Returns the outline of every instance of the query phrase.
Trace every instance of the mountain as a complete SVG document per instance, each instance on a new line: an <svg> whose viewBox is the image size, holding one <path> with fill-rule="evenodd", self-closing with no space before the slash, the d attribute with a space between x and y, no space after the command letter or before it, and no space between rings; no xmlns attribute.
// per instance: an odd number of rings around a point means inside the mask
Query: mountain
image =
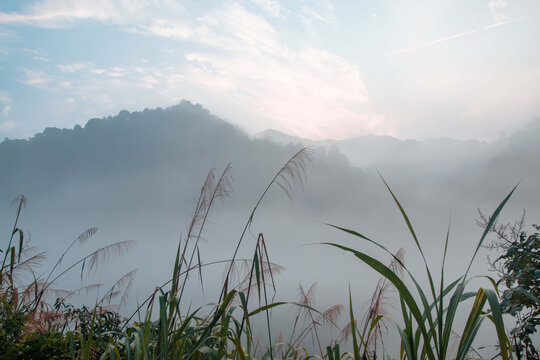
<svg viewBox="0 0 540 360"><path fill-rule="evenodd" d="M129 259L115 263L114 270L105 277L111 279L133 266L140 267L139 293L146 294L160 281L168 278L180 236L184 235L191 219L198 195L210 169L216 167L216 178L231 161L232 191L229 197L215 204L203 236L205 240L201 245L201 257L204 262L229 258L253 207L271 180L286 162L301 149L301 145L281 145L265 140L252 139L242 130L211 114L201 106L185 101L168 108L135 112L121 111L117 116L89 120L84 127L76 126L72 129L49 128L29 139L3 141L0 145L0 225L4 230L12 226L14 213L9 203L19 194L27 195L28 201L19 225L33 234L31 242L55 255L63 250L82 231L92 226L100 228L93 245L85 245L88 250L115 240L136 240L139 245ZM370 217L370 210L357 206L357 201L375 201L376 195L367 184L378 184L373 175L348 165L342 154L320 148L315 150L307 175L304 179L280 179L296 184L290 199L279 186L273 185L261 204L238 255L252 257L252 246L259 232L264 233L275 261L294 272L297 266L304 266L307 279L320 268L321 262L297 258L298 248L309 242L321 242L333 233L322 221L339 221L348 222L362 214ZM207 283L219 282L219 269L214 268ZM296 294L297 281L282 284ZM75 276L68 284L75 284L81 280ZM103 282L103 275L97 274L96 282ZM193 296L202 296L195 288ZM321 248L309 251L320 254Z"/></svg>
<svg viewBox="0 0 540 360"><path fill-rule="evenodd" d="M165 109L146 110L139 112L121 111L117 116L99 119L90 119L84 127L76 126L72 129L49 128L29 139L19 140L6 140L0 143L0 165L4 170L0 176L1 185L0 200L5 203L19 193L24 193L30 198L49 197L77 184L97 191L92 199L86 200L97 204L100 197L122 197L122 201L135 202L134 196L144 204L153 203L158 207L164 206L156 200L179 197L186 192L196 195L208 171L213 167L223 169L229 162L233 162L234 172L242 192L236 196L252 196L251 192L256 193L289 158L300 149L300 145L278 145L266 140L253 140L242 130L211 114L200 105L194 105L185 100L178 105ZM338 153L318 149L315 163L319 166L331 168L328 172L341 174L343 179L362 174L360 170L344 165L344 157ZM332 194L330 183L324 193Z"/></svg>
<svg viewBox="0 0 540 360"><path fill-rule="evenodd" d="M391 179L398 178L401 185L407 188L408 192L425 193L428 187L430 192L441 186L447 187L466 178L470 178L478 176L485 170L490 159L508 146L508 139L503 138L492 142L473 140L456 140L447 138L420 140L403 140L389 136L377 136L371 135L339 140L330 139L315 141L288 135L273 129L269 129L255 135L254 138L270 140L278 144L301 144L307 146L323 147L330 151L342 153L352 166L379 172Z"/></svg>
<svg viewBox="0 0 540 360"><path fill-rule="evenodd" d="M289 135L279 131L272 129L268 129L258 133L253 136L256 139L268 140L276 143L287 144L291 143L294 144L302 144L306 146L314 144L317 142L311 140Z"/></svg>
<svg viewBox="0 0 540 360"><path fill-rule="evenodd" d="M481 231L474 223L477 207L487 212L493 210L521 177L520 187L503 212L503 219L512 220L526 208L532 223L540 218L538 184L540 180L538 165L540 129L534 126L492 143L443 139L420 141L371 136L337 141L331 140L312 142L273 131L267 131L253 138L237 127L210 113L202 106L184 101L168 108L132 112L122 111L116 116L89 120L84 127L76 126L72 129L49 128L29 139L3 141L0 146L0 227L9 230L15 215L10 201L21 193L30 199L21 219L21 227L32 234L31 243L51 251L50 262L82 231L92 226L100 229L94 240L83 248L89 251L114 240L137 240L137 248L126 259L116 261L112 269L96 274L95 282L111 281L135 266L140 269L135 299L143 297L169 276L179 238L186 233L198 195L210 169L216 167L216 177L231 162L232 194L215 204L201 242L201 258L204 263L229 258L252 209L270 181L287 161L306 143L313 147L314 155L306 177L296 185L290 200L279 186L273 186L258 208L239 255L250 259L257 234L263 233L272 259L287 269L278 279L279 293L286 300L294 299L299 281L306 286L317 280L322 294L319 303L322 307L347 298L347 280L361 283L362 292L354 295L360 302L367 297L377 280L375 275L344 254L316 244L329 241L342 243L371 253L377 250L324 224L329 223L354 229L382 243L394 252L405 246L410 271L423 270L400 213L376 171L381 172L409 215L429 261L438 265L450 214L453 218L449 251L449 276L457 276L465 265ZM212 285L221 282L221 267L208 270L204 296L196 282L190 290L191 296L212 300ZM486 264L480 258L473 270L477 273L486 273ZM80 286L79 276L66 279L66 285Z"/></svg>

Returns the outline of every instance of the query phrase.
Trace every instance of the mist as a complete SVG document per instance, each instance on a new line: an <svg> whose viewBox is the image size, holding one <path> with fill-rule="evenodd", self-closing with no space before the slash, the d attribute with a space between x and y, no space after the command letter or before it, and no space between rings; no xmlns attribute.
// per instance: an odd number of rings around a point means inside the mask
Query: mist
<svg viewBox="0 0 540 360"><path fill-rule="evenodd" d="M452 139L404 140L386 136L369 136L340 140L311 141L272 131L253 136L212 114L202 106L185 100L175 106L132 112L125 110L112 117L90 119L85 125L67 129L49 128L27 139L6 139L0 145L0 223L3 230L12 227L16 209L11 203L21 193L28 199L19 223L32 245L49 253L42 270L50 268L68 245L83 231L94 226L99 230L87 243L71 252L67 264L98 248L117 241L133 240L137 243L131 251L104 264L90 274L79 269L59 280L55 287L73 290L87 283L103 283L102 290L79 297L74 302L92 304L125 273L138 269L128 302L121 312L128 315L158 286L170 278L179 241L185 236L202 186L211 168L217 177L231 163L231 192L214 205L204 229L200 255L202 264L229 259L254 206L268 185L284 164L304 146L310 146L313 156L304 175L292 182L288 193L275 184L261 202L240 248L238 258L251 259L258 235L263 233L271 261L284 268L276 278L276 299L291 301L297 299L299 284L306 289L317 282L316 305L322 309L347 301L349 284L359 313L363 312L379 278L375 272L348 254L321 243L334 242L364 251L388 263L390 258L376 247L333 228L330 224L355 230L381 243L394 253L404 247L406 265L415 275L424 272L419 254L395 203L383 181L383 177L408 213L432 269L440 268L446 231L450 231L446 276L453 280L462 275L483 230L475 224L479 210L489 215L517 183L517 190L503 211L501 221L514 221L525 210L528 221L533 223L540 218L538 184L540 180L539 155L540 120L532 121L521 130L491 142ZM217 302L225 268L222 264L205 267L201 280L192 275L188 291L191 304ZM474 263L472 274L489 275L485 249ZM277 329L287 329L290 324L288 312L276 313L274 320ZM485 331L477 342L489 341L490 331Z"/></svg>

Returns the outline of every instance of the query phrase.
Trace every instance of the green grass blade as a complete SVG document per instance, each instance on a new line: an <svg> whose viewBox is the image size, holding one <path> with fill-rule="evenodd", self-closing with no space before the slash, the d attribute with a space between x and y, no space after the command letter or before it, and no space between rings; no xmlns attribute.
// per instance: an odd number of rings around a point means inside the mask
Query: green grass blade
<svg viewBox="0 0 540 360"><path fill-rule="evenodd" d="M353 230L326 223L326 225L330 226L337 229L350 234L354 236L359 237L375 245L383 250L387 253L410 275L411 275L407 269L407 268L403 262L394 254L381 244L357 232Z"/></svg>
<svg viewBox="0 0 540 360"><path fill-rule="evenodd" d="M288 302L277 302L262 306L254 310L247 315L250 317L264 311L268 310L277 306L283 305L286 304L291 304Z"/></svg>
<svg viewBox="0 0 540 360"><path fill-rule="evenodd" d="M402 351L401 358L403 358L403 352L404 352L407 359L410 359L415 360L416 358L413 353L413 349L411 348L408 336L405 331L400 328L399 325L396 324L397 329L401 340Z"/></svg>
<svg viewBox="0 0 540 360"><path fill-rule="evenodd" d="M477 293L476 297L471 310L466 324L462 334L460 342L458 347L457 360L464 360L468 353L481 323L482 319L481 315L486 301L486 297L485 293L483 289L479 289Z"/></svg>
<svg viewBox="0 0 540 360"><path fill-rule="evenodd" d="M24 234L22 230L21 229L17 229L17 230L19 234L19 245L18 258L18 262L20 262L21 258L21 256L23 248L24 238Z"/></svg>
<svg viewBox="0 0 540 360"><path fill-rule="evenodd" d="M323 243L325 244L339 248L348 252L350 252L373 269L383 276L394 285L403 299L415 319L424 339L428 339L431 337L429 336L425 326L422 314L414 298L406 286L396 273L395 274L392 270L382 263L366 254L341 245L332 243ZM435 359L433 351L430 346L427 346L427 355L430 360L434 360Z"/></svg>
<svg viewBox="0 0 540 360"><path fill-rule="evenodd" d="M439 340L440 346L440 358L445 359L447 355L448 349L450 345L450 340L455 317L457 312L457 308L459 304L462 300L462 296L465 286L466 285L462 282L457 285L455 290L450 299L449 304L446 311L446 316L444 322L443 337Z"/></svg>
<svg viewBox="0 0 540 360"><path fill-rule="evenodd" d="M397 198L381 174L379 173L380 177L387 189L390 193L394 201L398 207L401 213L402 217L403 217L417 247L421 255L424 259L424 263L425 261L424 255L417 237L410 221L400 202L399 202Z"/></svg>
<svg viewBox="0 0 540 360"><path fill-rule="evenodd" d="M159 342L160 346L159 359L164 359L163 360L167 359L168 355L168 329L167 306L167 295L159 295L160 315L160 329Z"/></svg>
<svg viewBox="0 0 540 360"><path fill-rule="evenodd" d="M204 343L208 338L211 332L221 316L226 312L226 310L238 292L233 289L225 296L222 302L219 306L215 314L214 315L212 321L205 328L199 339L193 347L190 354L189 353L188 358L192 357Z"/></svg>
<svg viewBox="0 0 540 360"><path fill-rule="evenodd" d="M436 308L438 322L437 323L438 335L439 339L442 339L443 333L443 303L444 295L444 271L447 253L448 245L450 230L450 223L449 223L446 235L442 261L441 268L441 274L439 294L439 305L437 309ZM440 349L439 351L438 356L441 357Z"/></svg>
<svg viewBox="0 0 540 360"><path fill-rule="evenodd" d="M422 249L420 243L409 218L401 204L394 193L389 186L381 174L379 173L381 179L390 193L395 203L399 209L402 216L405 222L422 257L427 275L432 296L434 301L437 297L435 290L434 282ZM421 288L417 285L423 304L425 309L427 309L427 300ZM431 314L431 312L426 312L427 318L429 323L430 329L434 329L434 326ZM432 336L436 337L436 333L432 331ZM435 345L437 348L437 341L435 341ZM437 304L434 306L438 307Z"/></svg>
<svg viewBox="0 0 540 360"><path fill-rule="evenodd" d="M489 221L478 243L474 253L472 257L465 273L464 282L469 272L471 266L479 250L482 245L484 240L489 233L493 225L496 221L501 211L516 189L518 185L515 185L511 191L498 206L493 214L490 216Z"/></svg>
<svg viewBox="0 0 540 360"><path fill-rule="evenodd" d="M404 301L403 297L400 297L400 306L404 323L405 328L403 331L399 326L398 329L402 342L405 348L408 353L408 358L413 359L417 359L416 353L417 347L415 346L414 331L412 325L412 320L410 314L406 305Z"/></svg>
<svg viewBox="0 0 540 360"><path fill-rule="evenodd" d="M384 317L384 315L378 315L372 322L369 329L367 337L369 340L370 335L373 330L377 325Z"/></svg>
<svg viewBox="0 0 540 360"><path fill-rule="evenodd" d="M512 359L512 355L511 348L508 347L509 342L505 331L504 324L500 307L498 299L494 291L490 290L484 290L492 313L492 322L494 323L497 333L501 354L502 360L508 360Z"/></svg>
<svg viewBox="0 0 540 360"><path fill-rule="evenodd" d="M331 346L327 346L326 349L327 355L327 359L330 360L334 360L334 353Z"/></svg>
<svg viewBox="0 0 540 360"><path fill-rule="evenodd" d="M356 325L352 303L352 298L350 286L349 287L349 314L351 327L351 331L353 343L353 348L354 360L361 360L360 353L360 349L358 344L356 328Z"/></svg>

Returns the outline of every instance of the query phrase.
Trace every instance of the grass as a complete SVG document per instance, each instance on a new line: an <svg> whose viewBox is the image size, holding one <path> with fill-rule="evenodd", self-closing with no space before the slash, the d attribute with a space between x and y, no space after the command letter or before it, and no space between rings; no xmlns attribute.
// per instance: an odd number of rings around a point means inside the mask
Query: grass
<svg viewBox="0 0 540 360"><path fill-rule="evenodd" d="M393 284L399 293L402 319L402 323L394 322L401 340L400 358L415 359L443 360L451 356L449 352L458 309L462 302L474 296L474 303L468 314L467 324L459 336L460 341L454 358L462 360L468 357L483 320L488 319L495 325L501 358L505 360L512 358L511 346L506 334L496 290L480 288L472 292L464 292L469 280L468 275L472 264L479 250L501 211L515 190L515 188L505 197L492 215L478 243L467 268L463 275L449 284L444 283L445 265L449 236L449 229L447 233L440 272L441 276L439 286L435 286L432 273L427 264L422 247L403 207L382 176L382 180L390 193L404 220L422 259L429 282L428 290L423 289L417 280L398 257L394 255L379 243L353 230L331 225L335 228L373 244L387 252L400 264L414 284L415 295L393 269L364 252L333 243L326 243L352 254ZM360 345L354 340L354 359L360 359L359 351ZM490 312L484 310L487 301ZM357 331L353 330L355 339ZM353 317L351 309L351 323Z"/></svg>
<svg viewBox="0 0 540 360"><path fill-rule="evenodd" d="M326 358L330 360L347 359L375 359L385 352L385 329L393 320L385 315L384 306L393 287L398 290L402 314L401 322L394 321L401 340L400 358L415 359L447 359L456 315L465 300L474 298L455 358L466 359L483 320L488 319L496 326L501 356L504 360L512 358L511 348L505 332L495 290L481 288L471 292L466 292L469 271L449 284L444 283L444 266L449 235L445 245L440 283L436 288L419 242L406 213L388 185L383 180L401 213L424 262L429 281L428 291L424 290L403 263L403 250L393 255L381 245L355 231L340 227L334 227L384 249L391 255L392 261L388 266L365 253L337 244L327 244L353 254L381 275L370 302L368 312L357 322L353 309L353 298L349 291L348 323L342 328L337 324L345 306L337 304L323 311L316 310L314 302L316 283L306 290L300 285L298 301L275 301L276 290L274 276L281 268L271 261L263 233L259 233L254 244L245 244L245 237L261 204L272 187L280 187L287 196L292 196L295 186L305 180L311 155L310 148L304 148L293 155L268 183L249 215L229 259L210 263L202 263L199 245L214 204L231 194L230 165L218 176L215 169L211 169L202 187L186 235L179 241L171 277L138 305L134 312L123 317L110 305L115 298L121 306L125 301L137 270L132 270L122 277L91 307L76 308L68 304L69 299L98 285L90 284L55 298L53 287L65 274L80 269L81 278L103 265L108 260L122 255L132 246L132 242L119 242L105 246L69 264L64 264L67 257L77 246L86 242L96 233L96 228L89 229L73 240L48 272L36 276L34 268L44 257L43 253L31 254L18 223L26 199L18 197L16 218L7 247L2 251L3 259L0 275L0 346L5 350L0 359L35 358L79 359L293 359ZM214 304L186 309L185 291L188 281L195 280L205 287L202 274L206 267L218 263L226 264L226 271L218 299ZM273 309L286 306L295 308L288 341L272 331L271 317ZM328 345L322 342L320 332L324 325L338 331L338 335ZM237 258L242 245L253 247L252 257L248 259ZM416 294L411 292L402 278L402 272L412 280ZM17 282L17 273L31 274L31 282ZM490 219L494 222L513 190L504 200ZM471 264L490 227L491 222L480 240L471 260ZM352 341L351 353L342 350L349 337ZM305 347L310 338L313 350L319 355L311 355ZM244 264L246 272L239 277L237 266Z"/></svg>

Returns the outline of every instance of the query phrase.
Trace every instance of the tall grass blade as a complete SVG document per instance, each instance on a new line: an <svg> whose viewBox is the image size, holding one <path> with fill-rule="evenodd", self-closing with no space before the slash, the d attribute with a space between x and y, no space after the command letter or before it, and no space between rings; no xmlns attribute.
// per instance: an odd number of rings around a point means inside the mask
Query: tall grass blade
<svg viewBox="0 0 540 360"><path fill-rule="evenodd" d="M360 352L360 348L358 343L357 336L356 322L354 317L354 313L352 303L352 298L350 286L349 287L349 306L351 330L352 334L353 346L354 360L361 360Z"/></svg>
<svg viewBox="0 0 540 360"><path fill-rule="evenodd" d="M478 331L483 319L481 315L484 306L486 301L485 293L483 289L479 289L469 316L459 343L457 355L457 360L463 360L468 354L472 345L472 343Z"/></svg>
<svg viewBox="0 0 540 360"><path fill-rule="evenodd" d="M168 353L168 330L167 307L167 295L165 294L159 296L160 316L159 322L160 328L160 333L158 341L160 350L158 359L163 360L167 359Z"/></svg>
<svg viewBox="0 0 540 360"><path fill-rule="evenodd" d="M510 192L499 205L496 209L494 213L490 216L488 224L487 224L474 252L469 264L465 273L464 280L466 279L473 262L478 252L482 245L484 240L489 233L491 229L496 221L500 213L509 199L517 188L518 184L517 183Z"/></svg>
<svg viewBox="0 0 540 360"><path fill-rule="evenodd" d="M501 310L498 299L494 291L486 289L485 292L492 314L491 319L495 326L499 343L500 349L500 354L503 360L508 360L512 359L512 353L511 348L509 345L509 341L505 332L504 323Z"/></svg>

